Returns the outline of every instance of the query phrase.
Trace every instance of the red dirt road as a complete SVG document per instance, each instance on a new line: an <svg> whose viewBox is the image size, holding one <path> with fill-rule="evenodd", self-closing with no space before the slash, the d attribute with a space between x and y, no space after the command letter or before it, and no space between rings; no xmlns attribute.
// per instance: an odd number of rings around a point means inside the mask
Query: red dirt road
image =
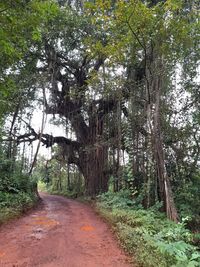
<svg viewBox="0 0 200 267"><path fill-rule="evenodd" d="M27 215L6 225L3 225L0 229L0 267L131 267L127 258L118 246L116 241L110 231L108 226L98 217L90 207L86 205L73 200L70 200L60 196L53 196L42 194L43 203L36 209L31 212Z"/></svg>

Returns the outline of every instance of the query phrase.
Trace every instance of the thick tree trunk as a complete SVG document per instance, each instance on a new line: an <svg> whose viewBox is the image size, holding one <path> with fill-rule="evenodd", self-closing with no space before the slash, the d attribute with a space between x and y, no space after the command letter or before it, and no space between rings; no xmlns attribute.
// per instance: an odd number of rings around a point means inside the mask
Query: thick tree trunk
<svg viewBox="0 0 200 267"><path fill-rule="evenodd" d="M95 196L99 194L108 190L108 175L107 171L108 153L108 147L102 144L103 136L103 118L99 119L98 115L96 112L96 106L92 106L91 113L89 118L88 135L81 138L85 141L85 145L79 152L79 161L80 169L84 177L85 181L85 190L87 195L91 196Z"/></svg>
<svg viewBox="0 0 200 267"><path fill-rule="evenodd" d="M98 148L91 147L93 148L89 149L81 154L80 161L80 168L82 172L85 179L85 184L86 194L90 196L95 196L99 194L99 193L106 192L108 189L108 175L106 171L107 157L107 148L105 147L96 147Z"/></svg>

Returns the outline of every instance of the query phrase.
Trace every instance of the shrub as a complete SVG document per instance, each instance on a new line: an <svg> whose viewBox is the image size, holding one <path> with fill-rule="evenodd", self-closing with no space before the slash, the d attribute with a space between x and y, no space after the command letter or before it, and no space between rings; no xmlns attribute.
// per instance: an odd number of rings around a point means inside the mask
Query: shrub
<svg viewBox="0 0 200 267"><path fill-rule="evenodd" d="M32 207L37 200L37 197L33 194L26 193L24 192L20 192L15 194L13 193L9 193L0 191L0 224L10 219L20 215L22 213L28 209Z"/></svg>
<svg viewBox="0 0 200 267"><path fill-rule="evenodd" d="M118 193L113 193L109 192L101 195L98 198L97 207L101 214L109 220L114 226L118 236L124 248L132 255L133 255L140 266L148 267L152 267L156 266L161 267L191 267L200 266L200 254L192 243L194 239L194 235L189 230L185 228L185 220L181 223L177 224L167 219L164 214L156 211L155 206L153 209L145 210L137 206L135 201L130 199L130 192L126 190Z"/></svg>

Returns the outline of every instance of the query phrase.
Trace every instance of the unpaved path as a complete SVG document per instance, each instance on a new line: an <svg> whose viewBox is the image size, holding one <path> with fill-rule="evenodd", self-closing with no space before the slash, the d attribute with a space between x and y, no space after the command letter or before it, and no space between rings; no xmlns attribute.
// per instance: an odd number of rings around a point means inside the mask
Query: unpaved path
<svg viewBox="0 0 200 267"><path fill-rule="evenodd" d="M59 196L53 196L42 194L43 202L38 208L27 215L0 228L0 267L65 267L130 267L131 265L127 263L127 258L118 246L108 227L94 212L90 207L82 203Z"/></svg>

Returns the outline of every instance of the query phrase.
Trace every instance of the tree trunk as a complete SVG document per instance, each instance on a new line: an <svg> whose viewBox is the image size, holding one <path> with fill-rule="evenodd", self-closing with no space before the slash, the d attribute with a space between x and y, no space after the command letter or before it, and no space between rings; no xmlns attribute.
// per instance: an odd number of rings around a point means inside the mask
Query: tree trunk
<svg viewBox="0 0 200 267"><path fill-rule="evenodd" d="M67 170L67 188L70 192L71 189L71 185L70 174L70 167L68 163Z"/></svg>
<svg viewBox="0 0 200 267"><path fill-rule="evenodd" d="M156 168L158 180L159 192L159 196L161 200L162 200L164 205L164 209L166 213L168 218L176 222L178 222L178 216L173 197L173 195L171 187L169 178L166 171L164 155L163 144L161 132L160 121L160 79L157 80L157 85L155 85L156 93L155 98L155 102L154 123L154 152L156 164Z"/></svg>
<svg viewBox="0 0 200 267"><path fill-rule="evenodd" d="M116 151L115 153L115 149L113 146L113 155L112 153L113 159L113 190L114 192L118 192L119 190L119 184L118 175L118 171L119 165L118 165L116 160L115 157Z"/></svg>
<svg viewBox="0 0 200 267"><path fill-rule="evenodd" d="M96 148L92 147L92 148L87 151L86 151L81 155L80 159L80 166L81 172L82 172L85 179L85 184L86 194L90 196L95 196L99 194L99 193L106 192L108 189L108 175L106 171L107 157L107 148L105 147L98 147Z"/></svg>
<svg viewBox="0 0 200 267"><path fill-rule="evenodd" d="M157 179L156 184L159 198L163 203L163 211L165 211L168 218L178 223L178 216L173 197L170 181L166 171L165 162L165 155L163 145L161 126L161 114L160 109L161 103L160 103L162 91L164 70L161 56L157 55L154 48L154 51L150 51L151 55L151 59L146 67L146 84L147 108L147 116L148 130L151 136L152 150L153 156L153 160L155 164L155 168Z"/></svg>

